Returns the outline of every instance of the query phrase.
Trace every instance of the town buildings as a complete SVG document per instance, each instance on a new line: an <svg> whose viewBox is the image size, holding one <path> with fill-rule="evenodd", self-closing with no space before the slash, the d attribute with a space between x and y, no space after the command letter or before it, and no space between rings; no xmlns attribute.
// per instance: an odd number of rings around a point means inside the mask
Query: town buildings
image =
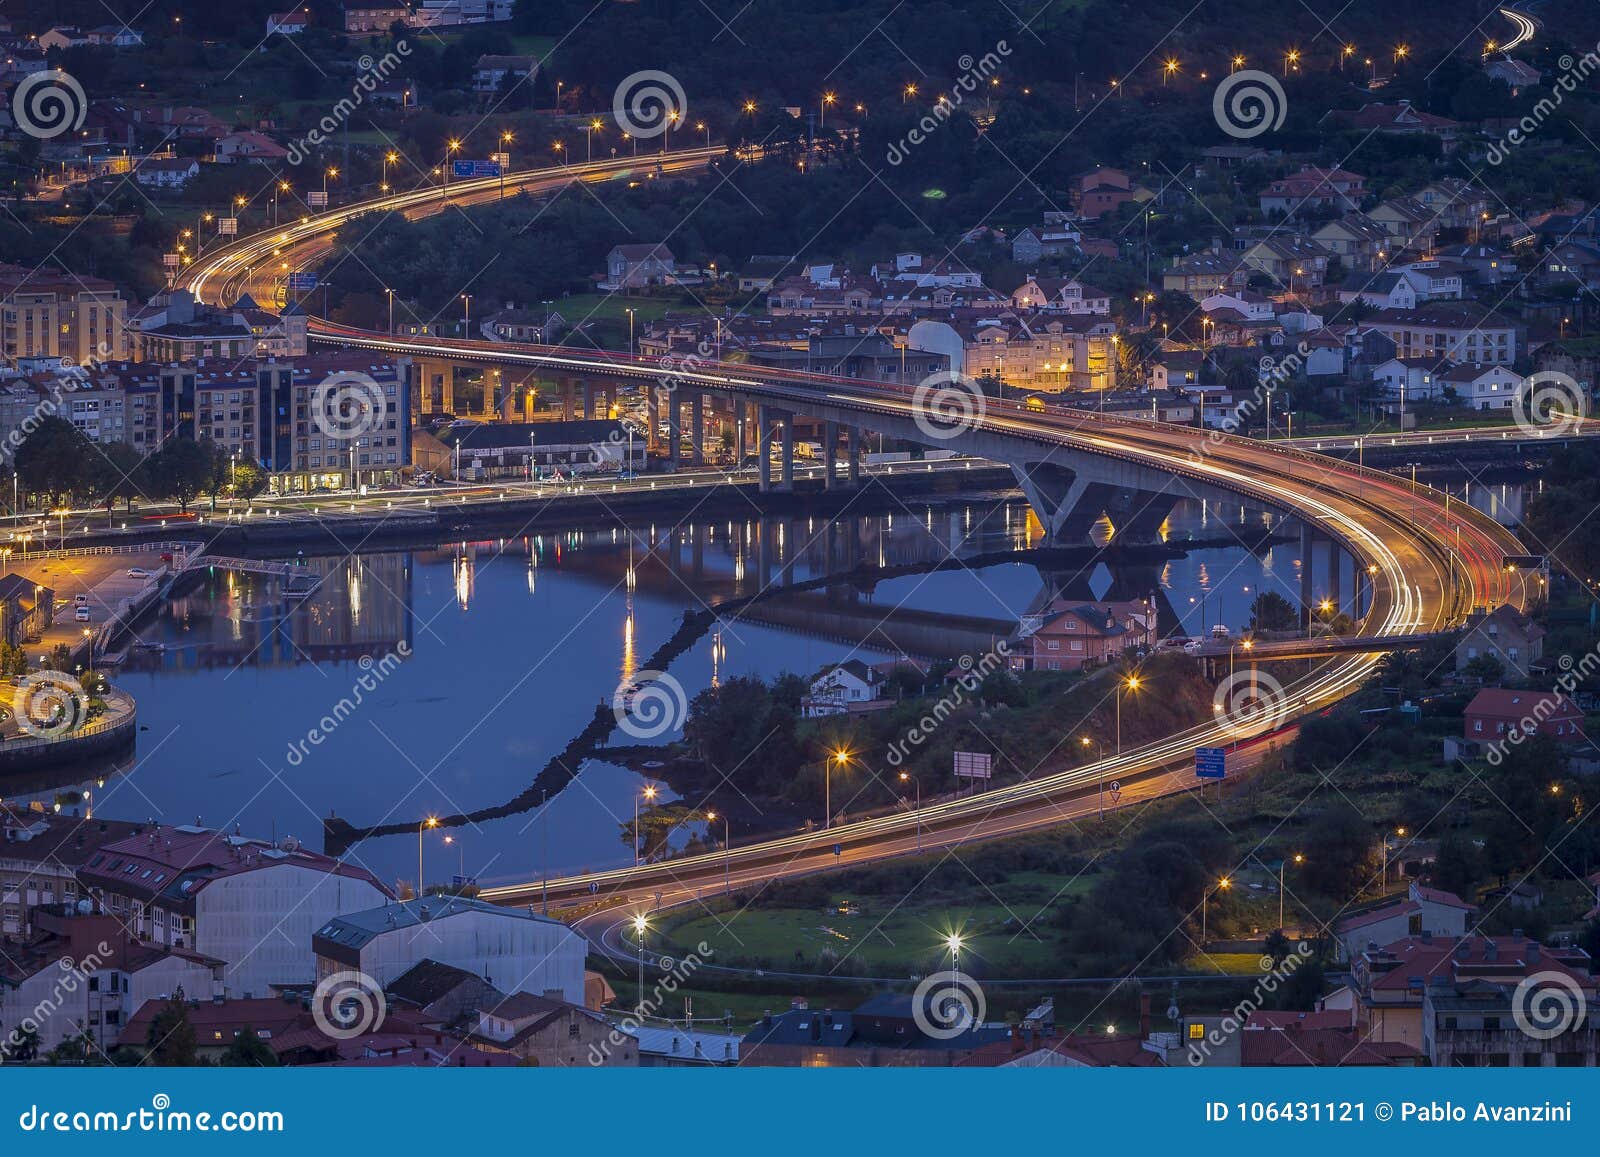
<svg viewBox="0 0 1600 1157"><path fill-rule="evenodd" d="M103 279L42 267L35 269L0 263L0 354L14 366L19 360L39 358L65 358L78 365L87 365L99 360L128 358L129 350L127 303L117 288Z"/></svg>
<svg viewBox="0 0 1600 1157"><path fill-rule="evenodd" d="M1127 652L1154 650L1160 638L1155 603L1151 598L1120 602L1088 602L1057 598L1038 611L1023 615L1018 636L1010 645L1009 660L1014 670L1053 671L1072 671L1113 660Z"/></svg>

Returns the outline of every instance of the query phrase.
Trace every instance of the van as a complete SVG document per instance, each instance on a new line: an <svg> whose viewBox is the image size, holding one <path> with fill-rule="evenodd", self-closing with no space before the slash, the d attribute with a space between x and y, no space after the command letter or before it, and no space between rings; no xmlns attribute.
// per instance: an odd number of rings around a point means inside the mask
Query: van
<svg viewBox="0 0 1600 1157"><path fill-rule="evenodd" d="M79 622L87 622L91 621L91 613L89 607L85 605L80 605L75 608L74 615L75 620Z"/></svg>
<svg viewBox="0 0 1600 1157"><path fill-rule="evenodd" d="M1231 631L1226 625L1218 623L1211 627L1211 637L1215 640L1227 640L1231 638Z"/></svg>
<svg viewBox="0 0 1600 1157"><path fill-rule="evenodd" d="M73 602L75 606L83 607L89 605L89 596L85 593L79 593L73 596Z"/></svg>

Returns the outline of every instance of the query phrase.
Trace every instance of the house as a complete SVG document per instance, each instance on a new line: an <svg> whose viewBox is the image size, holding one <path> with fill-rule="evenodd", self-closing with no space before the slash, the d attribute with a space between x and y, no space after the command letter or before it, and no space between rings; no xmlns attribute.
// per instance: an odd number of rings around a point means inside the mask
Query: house
<svg viewBox="0 0 1600 1157"><path fill-rule="evenodd" d="M233 132L218 139L214 147L213 159L218 163L273 163L282 161L289 157L289 150L263 134L252 131Z"/></svg>
<svg viewBox="0 0 1600 1157"><path fill-rule="evenodd" d="M1466 285L1469 278L1476 286L1491 287L1514 281L1518 275L1518 262L1514 254L1494 246L1475 243L1441 247L1434 251L1433 257L1464 267L1463 281Z"/></svg>
<svg viewBox="0 0 1600 1157"><path fill-rule="evenodd" d="M412 12L406 5L366 5L358 6L346 5L344 9L344 31L348 33L385 33L397 23L407 24Z"/></svg>
<svg viewBox="0 0 1600 1157"><path fill-rule="evenodd" d="M136 182L141 185L157 189L183 189L199 172L199 162L193 158L156 158L145 158L135 166L134 175Z"/></svg>
<svg viewBox="0 0 1600 1157"><path fill-rule="evenodd" d="M1122 170L1104 167L1098 167L1072 178L1070 184L1078 214L1085 219L1096 219L1131 201L1148 201L1154 196L1151 192L1135 184L1130 174Z"/></svg>
<svg viewBox="0 0 1600 1157"><path fill-rule="evenodd" d="M1389 270L1375 273L1354 273L1347 277L1337 290L1339 302L1346 304L1358 302L1378 310L1411 310L1419 301L1417 283L1401 271Z"/></svg>
<svg viewBox="0 0 1600 1157"><path fill-rule="evenodd" d="M974 310L951 310L943 317L921 318L910 327L907 338L910 348L948 357L950 365L974 379L990 379L1013 388L1059 394L1069 391L1104 391L1116 387L1116 323L1108 316L1084 313L1042 313L1027 317L1003 311L991 316Z"/></svg>
<svg viewBox="0 0 1600 1157"><path fill-rule="evenodd" d="M1437 378L1451 365L1447 359L1436 357L1395 358L1386 359L1371 368L1371 376L1380 393L1402 405L1422 401L1435 401L1441 396L1442 387Z"/></svg>
<svg viewBox="0 0 1600 1157"><path fill-rule="evenodd" d="M1272 324L1277 320L1273 300L1253 290L1225 288L1207 296L1201 300L1201 307L1208 316L1230 312L1238 317L1226 319L1236 324L1259 325Z"/></svg>
<svg viewBox="0 0 1600 1157"><path fill-rule="evenodd" d="M1528 678L1532 669L1543 657L1544 628L1507 603L1488 611L1478 610L1469 615L1455 649L1455 670L1462 673L1475 660L1481 657L1493 658L1501 664L1508 676L1521 679Z"/></svg>
<svg viewBox="0 0 1600 1157"><path fill-rule="evenodd" d="M1207 366L1207 355L1201 350L1164 350L1157 354L1151 366L1149 386L1154 390L1167 391L1198 385Z"/></svg>
<svg viewBox="0 0 1600 1157"><path fill-rule="evenodd" d="M108 24L89 29L85 35L91 45L104 47L123 48L140 47L144 45L143 34L124 24Z"/></svg>
<svg viewBox="0 0 1600 1157"><path fill-rule="evenodd" d="M1435 1067L1531 1068L1536 1067L1595 1067L1600 1043L1600 1004L1589 991L1575 994L1555 977L1536 974L1519 981L1437 978L1424 989L1421 1012L1424 1053ZM1548 1007L1549 1003L1574 1010L1571 1028L1553 1035L1536 1035L1525 1031L1522 1022L1530 1008Z"/></svg>
<svg viewBox="0 0 1600 1157"><path fill-rule="evenodd" d="M1117 602L1085 602L1057 598L1038 611L1023 615L1017 636L1010 645L1010 664L1013 670L1077 671L1087 666L1117 659L1122 653L1153 650L1159 639L1156 606L1153 597L1140 600Z"/></svg>
<svg viewBox="0 0 1600 1157"><path fill-rule="evenodd" d="M1548 736L1565 745L1587 742L1583 729L1584 714L1571 699L1556 691L1543 692L1485 687L1478 692L1464 710L1463 734L1466 740L1482 743L1508 742L1513 744L1530 735Z"/></svg>
<svg viewBox="0 0 1600 1157"><path fill-rule="evenodd" d="M477 59L474 69L473 87L475 92L490 94L500 93L510 87L527 81L530 85L538 73L539 65L538 58L530 55L512 55L484 54Z"/></svg>
<svg viewBox="0 0 1600 1157"><path fill-rule="evenodd" d="M803 715L813 718L846 713L852 708L880 700L887 675L859 660L848 660L823 672L811 681L809 691L803 703Z"/></svg>
<svg viewBox="0 0 1600 1157"><path fill-rule="evenodd" d="M1483 71L1491 79L1507 85L1515 97L1522 89L1538 84L1542 77L1541 71L1529 63L1506 56L1501 56L1489 60L1484 64Z"/></svg>
<svg viewBox="0 0 1600 1157"><path fill-rule="evenodd" d="M426 895L420 898L345 912L323 921L308 941L314 955L317 980L344 970L358 970L385 986L425 959L451 965L479 976L502 990L529 987L581 1005L585 996L584 962L586 943L582 936L560 921L524 909L501 906L459 896Z"/></svg>
<svg viewBox="0 0 1600 1157"><path fill-rule="evenodd" d="M30 1023L36 1027L40 1054L65 1043L87 1038L91 1052L105 1053L114 1048L123 1028L148 999L181 990L209 1000L220 985L221 962L191 951L169 949L145 943L127 933L115 917L88 906L63 903L37 909L32 915L33 933L20 939L6 941L0 955L0 1021L7 1039L19 1027ZM10 1061L11 1040L4 1049Z"/></svg>
<svg viewBox="0 0 1600 1157"><path fill-rule="evenodd" d="M1356 211L1366 194L1364 177L1337 167L1327 169L1304 165L1299 171L1271 182L1259 196L1259 208L1264 213L1293 217L1307 208Z"/></svg>
<svg viewBox="0 0 1600 1157"><path fill-rule="evenodd" d="M1438 375L1443 400L1481 411L1511 408L1523 388L1524 377L1504 365L1488 366L1462 363L1451 367Z"/></svg>
<svg viewBox="0 0 1600 1157"><path fill-rule="evenodd" d="M1424 134L1437 137L1447 142L1453 142L1462 130L1461 123L1413 107L1409 100L1403 99L1393 103L1372 102L1364 105L1358 110L1331 110L1321 118L1320 124L1348 128L1361 133L1378 133L1408 135Z"/></svg>
<svg viewBox="0 0 1600 1157"><path fill-rule="evenodd" d="M391 981L384 990L392 1008L415 1009L421 1019L444 1025L454 1025L464 1021L475 1021L478 1009L492 1006L505 999L505 995L480 976L461 968L425 958Z"/></svg>
<svg viewBox="0 0 1600 1157"><path fill-rule="evenodd" d="M0 802L0 937L26 939L32 935L34 913L41 908L59 904L76 904L81 895L77 872L105 844L118 841L137 831L139 824L97 818L87 823L77 807L52 812L41 802L30 807Z"/></svg>
<svg viewBox="0 0 1600 1157"><path fill-rule="evenodd" d="M685 1028L679 1025L631 1025L626 1031L637 1043L639 1065L643 1067L674 1067L733 1066L739 1063L740 1038L727 1033Z"/></svg>
<svg viewBox="0 0 1600 1157"><path fill-rule="evenodd" d="M41 50L62 50L90 45L90 39L78 28L69 26L56 26L39 35L35 42Z"/></svg>
<svg viewBox="0 0 1600 1157"><path fill-rule="evenodd" d="M476 1026L467 1039L474 1046L485 1051L507 1053L542 1067L612 1067L633 1066L639 1064L639 1041L633 1036L615 1029L604 1017L580 1004L562 998L560 990L541 995L522 990L479 1012Z"/></svg>
<svg viewBox="0 0 1600 1157"><path fill-rule="evenodd" d="M305 31L310 24L310 16L307 10L302 9L288 12L274 13L269 14L266 19L266 35L297 35Z"/></svg>
<svg viewBox="0 0 1600 1157"><path fill-rule="evenodd" d="M1394 270L1405 273L1417 286L1418 301L1460 300L1463 296L1465 284L1471 272L1465 265L1436 257L1393 266Z"/></svg>
<svg viewBox="0 0 1600 1157"><path fill-rule="evenodd" d="M1406 896L1348 916L1338 922L1335 931L1338 959L1346 963L1368 948L1395 942L1409 936L1420 936L1425 932L1433 936L1459 937L1466 934L1477 912L1476 907L1450 892L1426 887L1413 880Z"/></svg>
<svg viewBox="0 0 1600 1157"><path fill-rule="evenodd" d="M1080 314L1108 315L1110 311L1110 295L1105 291L1087 285L1075 278L1063 279L1030 275L1010 296L1010 304L1017 309L1033 309Z"/></svg>
<svg viewBox="0 0 1600 1157"><path fill-rule="evenodd" d="M1185 293L1199 301L1212 294L1227 288L1243 288L1247 285L1252 269L1241 260L1238 254L1206 251L1176 259L1170 267L1161 271L1162 290Z"/></svg>
<svg viewBox="0 0 1600 1157"><path fill-rule="evenodd" d="M1311 238L1339 260L1347 272L1371 272L1380 268L1386 256L1389 237L1383 225L1362 213L1352 213L1324 224L1311 233Z"/></svg>
<svg viewBox="0 0 1600 1157"><path fill-rule="evenodd" d="M794 265L796 258L792 255L758 255L751 256L737 275L737 287L740 292L764 292L770 290L779 278Z"/></svg>
<svg viewBox="0 0 1600 1157"><path fill-rule="evenodd" d="M1379 947L1367 947L1351 959L1351 987L1354 994L1356 1030L1371 1042L1404 1044L1423 1050L1433 1064L1440 1063L1438 1030L1457 1031L1472 1024L1447 1010L1448 994L1482 984L1509 986L1506 994L1532 976L1541 980L1559 979L1592 1003L1597 993L1589 957L1582 949L1547 947L1516 932L1509 936L1468 935L1460 937L1438 937L1425 931ZM1524 1053L1565 1052L1565 1034L1540 1043L1518 1029L1508 1016L1497 1023L1478 1022L1471 1026L1482 1032L1496 1034L1503 1050L1510 1054L1500 1064L1526 1065ZM1595 1063L1591 1052L1586 1060L1557 1062L1555 1056L1537 1063ZM1429 997L1437 993L1440 998L1429 1010ZM1426 1027L1437 1013L1438 1023ZM1446 1017L1458 1017L1452 1025Z"/></svg>
<svg viewBox="0 0 1600 1157"><path fill-rule="evenodd" d="M1072 256L1079 252L1082 234L1076 226L1065 223L1031 226L1023 229L1012 240L1012 260L1020 265L1030 266L1048 258Z"/></svg>
<svg viewBox="0 0 1600 1157"><path fill-rule="evenodd" d="M619 290L640 289L667 284L674 278L676 271L675 257L665 244L630 244L613 246L606 259L607 274L599 287L604 290Z"/></svg>
<svg viewBox="0 0 1600 1157"><path fill-rule="evenodd" d="M542 308L508 308L493 315L487 322L490 330L498 340L539 344L550 344L555 342L567 327L565 320L558 311Z"/></svg>
<svg viewBox="0 0 1600 1157"><path fill-rule="evenodd" d="M0 579L0 640L13 646L21 646L26 639L39 637L45 629L53 625L55 598L53 590L19 574L9 573Z"/></svg>
<svg viewBox="0 0 1600 1157"><path fill-rule="evenodd" d="M311 932L337 914L360 910L389 899L388 889L367 870L307 850L291 837L277 844L193 826L151 823L136 835L105 845L78 871L80 891L124 922L130 933L151 944L195 952L223 961L223 990L230 995L266 995L276 985L310 984L315 974Z"/></svg>
<svg viewBox="0 0 1600 1157"><path fill-rule="evenodd" d="M1511 365L1518 356L1520 340L1517 323L1473 301L1424 303L1413 309L1384 309L1362 323L1393 341L1399 357L1442 357L1454 362L1467 362L1488 365Z"/></svg>
<svg viewBox="0 0 1600 1157"><path fill-rule="evenodd" d="M1278 286L1292 293L1322 286L1331 254L1319 244L1309 238L1290 235L1279 235L1255 242L1243 251L1240 259L1246 267L1266 275Z"/></svg>

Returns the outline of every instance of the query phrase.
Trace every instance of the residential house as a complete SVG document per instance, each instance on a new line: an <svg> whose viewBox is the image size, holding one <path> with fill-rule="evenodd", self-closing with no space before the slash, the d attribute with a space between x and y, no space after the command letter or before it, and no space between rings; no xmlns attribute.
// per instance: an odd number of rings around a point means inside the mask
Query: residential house
<svg viewBox="0 0 1600 1157"><path fill-rule="evenodd" d="M559 990L541 996L522 990L479 1012L476 1027L467 1040L483 1051L507 1053L543 1068L562 1067L612 1067L633 1066L639 1064L639 1043L637 1037L614 1028L604 1017L578 1003L563 998Z"/></svg>
<svg viewBox="0 0 1600 1157"><path fill-rule="evenodd" d="M1083 219L1095 219L1115 211L1121 206L1131 201L1147 201L1154 195L1135 183L1127 172L1117 169L1098 167L1073 178L1071 183L1076 209Z"/></svg>
<svg viewBox="0 0 1600 1157"><path fill-rule="evenodd" d="M825 670L811 681L809 691L803 703L803 712L806 717L820 717L847 713L851 709L880 700L888 674L859 660L851 659Z"/></svg>
<svg viewBox="0 0 1600 1157"><path fill-rule="evenodd" d="M1324 224L1311 233L1311 238L1339 260L1347 273L1373 272L1382 267L1386 256L1389 237L1383 225L1362 213L1351 213Z"/></svg>
<svg viewBox="0 0 1600 1157"><path fill-rule="evenodd" d="M1454 142L1463 129L1459 122L1415 108L1409 100L1403 99L1393 103L1375 102L1366 104L1357 110L1331 110L1321 118L1320 124L1344 127L1364 134L1375 133L1406 135L1426 135L1436 137L1448 144Z"/></svg>
<svg viewBox="0 0 1600 1157"><path fill-rule="evenodd" d="M771 290L776 282L793 266L796 259L793 255L758 255L752 255L737 274L737 287L740 292L763 292Z"/></svg>
<svg viewBox="0 0 1600 1157"><path fill-rule="evenodd" d="M1521 332L1517 323L1473 301L1428 303L1410 310L1384 309L1362 323L1394 341L1398 357L1445 358L1453 362L1469 362L1487 365L1510 365L1517 359Z"/></svg>
<svg viewBox="0 0 1600 1157"><path fill-rule="evenodd" d="M970 313L918 320L910 328L907 338L911 348L946 355L952 367L975 379L989 378L1015 388L1053 393L1075 390L1104 391L1115 387L1117 327L1110 317L1093 314L1041 313L1027 318L1008 312L991 317Z"/></svg>
<svg viewBox="0 0 1600 1157"><path fill-rule="evenodd" d="M116 1046L144 1054L150 1049L151 1032L156 1020L171 999L181 1000L194 1033L196 1057L203 1063L215 1065L240 1036L249 1031L270 1048L282 1037L310 1026L311 1017L298 999L270 996L212 1000L209 991L175 988L168 992L151 998L135 1006L116 1040Z"/></svg>
<svg viewBox="0 0 1600 1157"><path fill-rule="evenodd" d="M13 646L21 646L26 640L39 638L54 622L55 592L33 579L13 572L0 577L0 641Z"/></svg>
<svg viewBox="0 0 1600 1157"><path fill-rule="evenodd" d="M404 5L389 5L355 6L347 5L344 9L344 31L348 33L385 33L397 23L406 25L411 15L411 9Z"/></svg>
<svg viewBox="0 0 1600 1157"><path fill-rule="evenodd" d="M1320 287L1323 283L1331 254L1318 243L1305 237L1289 235L1280 235L1255 242L1242 252L1241 260L1245 266L1270 278L1275 285L1291 293L1302 292Z"/></svg>
<svg viewBox="0 0 1600 1157"><path fill-rule="evenodd" d="M142 33L124 24L106 24L89 29L85 34L89 43L96 46L120 48L143 47L144 41Z"/></svg>
<svg viewBox="0 0 1600 1157"><path fill-rule="evenodd" d="M1164 350L1157 353L1151 365L1149 385L1152 389L1162 391L1178 390L1200 384L1202 375L1208 368L1207 354L1199 350Z"/></svg>
<svg viewBox="0 0 1600 1157"><path fill-rule="evenodd" d="M1170 267L1161 271L1162 290L1166 291L1183 292L1199 301L1212 294L1228 288L1244 288L1248 283L1252 268L1244 263L1238 254L1215 251L1207 251L1175 259Z"/></svg>
<svg viewBox="0 0 1600 1157"><path fill-rule="evenodd" d="M57 812L47 810L42 802L29 807L0 802L0 937L26 939L34 933L33 914L37 908L63 904L75 905L81 897L77 871L106 844L120 840L138 831L139 824L105 819L86 819L76 807Z"/></svg>
<svg viewBox="0 0 1600 1157"><path fill-rule="evenodd" d="M1402 407L1407 403L1438 400L1443 392L1438 378L1452 363L1441 357L1388 358L1371 369L1372 378L1380 394L1398 402Z"/></svg>
<svg viewBox="0 0 1600 1157"><path fill-rule="evenodd" d="M1084 283L1075 278L1061 279L1031 275L1011 294L1010 304L1017 309L1055 311L1077 314L1089 314L1106 315L1110 313L1110 293Z"/></svg>
<svg viewBox="0 0 1600 1157"><path fill-rule="evenodd" d="M1406 273L1418 286L1417 295L1418 301L1461 300L1464 294L1464 287L1472 271L1462 264L1437 257L1392 266L1395 270Z"/></svg>
<svg viewBox="0 0 1600 1157"><path fill-rule="evenodd" d="M188 825L149 824L136 835L103 846L78 872L81 891L123 921L131 933L152 944L197 952L222 961L225 992L236 995L263 995L275 985L308 984L316 974L311 942L312 931L333 916L383 902L390 896L385 886L368 871L305 849L291 837L277 844Z"/></svg>
<svg viewBox="0 0 1600 1157"><path fill-rule="evenodd" d="M1488 60L1484 65L1483 71L1488 77L1509 87L1513 96L1518 95L1521 90L1538 84L1542 77L1541 70L1526 62L1504 55Z"/></svg>
<svg viewBox="0 0 1600 1157"><path fill-rule="evenodd" d="M101 360L128 357L129 349L127 304L114 284L98 277L44 266L30 267L0 263L0 357L13 364L28 358L66 358L72 365L87 366Z"/></svg>
<svg viewBox="0 0 1600 1157"><path fill-rule="evenodd" d="M1116 659L1125 652L1153 651L1159 639L1156 607L1153 598L1120 602L1083 602L1071 599L1054 599L1039 610L1024 615L1009 651L1011 667L1015 670L1073 671Z"/></svg>
<svg viewBox="0 0 1600 1157"><path fill-rule="evenodd" d="M1464 710L1464 738L1477 743L1515 742L1532 735L1547 736L1567 746L1588 742L1583 730L1584 714L1567 696L1555 691L1532 691L1487 687L1480 690Z"/></svg>
<svg viewBox="0 0 1600 1157"><path fill-rule="evenodd" d="M1462 363L1451 367L1438 375L1443 400L1481 411L1511 408L1523 388L1524 378L1505 365L1489 366Z"/></svg>
<svg viewBox="0 0 1600 1157"><path fill-rule="evenodd" d="M304 32L311 25L308 10L298 9L289 12L271 13L266 18L266 35L297 35Z"/></svg>
<svg viewBox="0 0 1600 1157"><path fill-rule="evenodd" d="M257 163L264 164L281 162L289 157L289 150L263 134L252 131L233 132L218 139L214 147L213 159L218 163Z"/></svg>
<svg viewBox="0 0 1600 1157"><path fill-rule="evenodd" d="M54 26L38 36L35 42L40 49L45 51L62 50L90 45L88 37L78 28L70 26Z"/></svg>
<svg viewBox="0 0 1600 1157"><path fill-rule="evenodd" d="M358 970L385 986L425 959L451 965L482 977L500 990L528 987L582 1006L585 996L585 939L564 923L523 908L501 906L459 896L426 895L420 898L345 911L324 919L306 939L314 957L317 980L341 971Z"/></svg>
<svg viewBox="0 0 1600 1157"><path fill-rule="evenodd" d="M1412 277L1397 269L1371 273L1354 273L1348 276L1337 289L1338 300L1345 304L1359 302L1377 310L1409 310L1415 308L1419 300L1417 282L1422 279Z"/></svg>
<svg viewBox="0 0 1600 1157"><path fill-rule="evenodd" d="M1338 960L1348 962L1365 950L1427 933L1433 937L1462 937L1469 929L1479 909L1450 892L1427 887L1413 880L1404 899L1389 900L1339 920L1334 930Z"/></svg>
<svg viewBox="0 0 1600 1157"><path fill-rule="evenodd" d="M492 316L488 321L488 327L497 339L505 341L544 344L554 343L567 328L567 323L559 312L541 307L537 308L519 308L509 307Z"/></svg>
<svg viewBox="0 0 1600 1157"><path fill-rule="evenodd" d="M140 185L160 190L180 190L199 174L199 162L193 158L172 158L150 157L139 162L134 170L135 181Z"/></svg>
<svg viewBox="0 0 1600 1157"><path fill-rule="evenodd" d="M607 273L599 288L609 291L639 289L668 284L676 275L676 264L672 251L664 244L629 244L614 245L606 259Z"/></svg>
<svg viewBox="0 0 1600 1157"><path fill-rule="evenodd" d="M1481 657L1494 658L1511 678L1528 679L1532 669L1543 659L1543 642L1546 632L1544 627L1506 603L1488 611L1476 610L1469 615L1455 649L1455 671L1462 672L1475 660Z"/></svg>
<svg viewBox="0 0 1600 1157"><path fill-rule="evenodd" d="M1337 167L1327 168L1304 166L1299 171L1271 182L1260 194L1259 207L1263 213L1292 217L1307 209L1332 209L1355 212L1366 195L1364 177Z"/></svg>
<svg viewBox="0 0 1600 1157"><path fill-rule="evenodd" d="M1531 977L1560 977L1593 1002L1597 989L1588 955L1580 949L1548 947L1514 932L1511 936L1470 935L1444 938L1424 931L1380 947L1365 949L1351 959L1351 986L1355 999L1356 1029L1371 1042L1405 1044L1423 1050L1434 1064L1450 1057L1437 1051L1438 1029L1458 1030L1464 1022L1446 1025L1442 1020L1430 1030L1432 1016L1427 1006L1429 994L1481 984L1516 986ZM1503 1064L1525 1064L1522 1052L1563 1051L1560 1036L1542 1045L1520 1031L1501 1040L1518 1042ZM1503 1020L1497 1024L1479 1023L1483 1031L1500 1033L1516 1026ZM1452 1015L1441 1000L1431 1010L1442 1017Z"/></svg>
<svg viewBox="0 0 1600 1157"><path fill-rule="evenodd" d="M473 88L476 93L495 94L505 91L508 86L526 83L531 85L538 72L539 58L529 55L510 55L484 54L477 59L474 69Z"/></svg>
<svg viewBox="0 0 1600 1157"><path fill-rule="evenodd" d="M1479 287L1492 287L1514 281L1519 275L1517 258L1514 254L1494 246L1473 243L1442 247L1434 251L1433 257L1463 266L1469 273L1463 275L1464 286L1469 283Z"/></svg>
<svg viewBox="0 0 1600 1157"><path fill-rule="evenodd" d="M1521 980L1435 977L1425 988L1422 1002L1423 1048L1432 1066L1443 1068L1465 1067L1506 1068L1543 1067L1595 1067L1600 1061L1600 1004L1592 988L1576 996L1556 978L1534 974ZM1553 1036L1532 1035L1522 1026L1530 1008L1543 1008L1548 1000L1573 1009L1572 1027ZM1577 1008L1580 998L1586 1007Z"/></svg>

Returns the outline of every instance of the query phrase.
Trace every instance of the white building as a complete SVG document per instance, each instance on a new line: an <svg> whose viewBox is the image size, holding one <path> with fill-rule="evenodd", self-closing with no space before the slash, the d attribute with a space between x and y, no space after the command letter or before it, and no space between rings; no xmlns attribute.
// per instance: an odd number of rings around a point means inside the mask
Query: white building
<svg viewBox="0 0 1600 1157"><path fill-rule="evenodd" d="M504 907L468 898L432 895L346 913L325 922L312 937L318 979L344 970L357 970L385 986L424 959L450 965L482 977L501 991L545 993L560 991L564 1000L582 1006L585 996L584 967L586 941L564 923L523 909Z"/></svg>
<svg viewBox="0 0 1600 1157"><path fill-rule="evenodd" d="M809 718L844 713L852 706L872 702L880 697L885 679L881 673L860 660L849 660L823 672L811 682L809 692L803 703L804 714Z"/></svg>
<svg viewBox="0 0 1600 1157"><path fill-rule="evenodd" d="M78 873L81 891L96 898L108 911L124 920L131 931L150 943L193 951L224 962L225 996L270 996L273 985L308 985L316 975L311 934L335 916L366 909L389 900L390 892L368 871L303 849L291 838L276 844L187 825L156 825L134 836L103 846Z"/></svg>
<svg viewBox="0 0 1600 1157"><path fill-rule="evenodd" d="M1489 366L1463 364L1452 367L1438 376L1441 392L1448 391L1453 393L1458 404L1474 410L1508 409L1523 388L1524 378L1507 366Z"/></svg>

